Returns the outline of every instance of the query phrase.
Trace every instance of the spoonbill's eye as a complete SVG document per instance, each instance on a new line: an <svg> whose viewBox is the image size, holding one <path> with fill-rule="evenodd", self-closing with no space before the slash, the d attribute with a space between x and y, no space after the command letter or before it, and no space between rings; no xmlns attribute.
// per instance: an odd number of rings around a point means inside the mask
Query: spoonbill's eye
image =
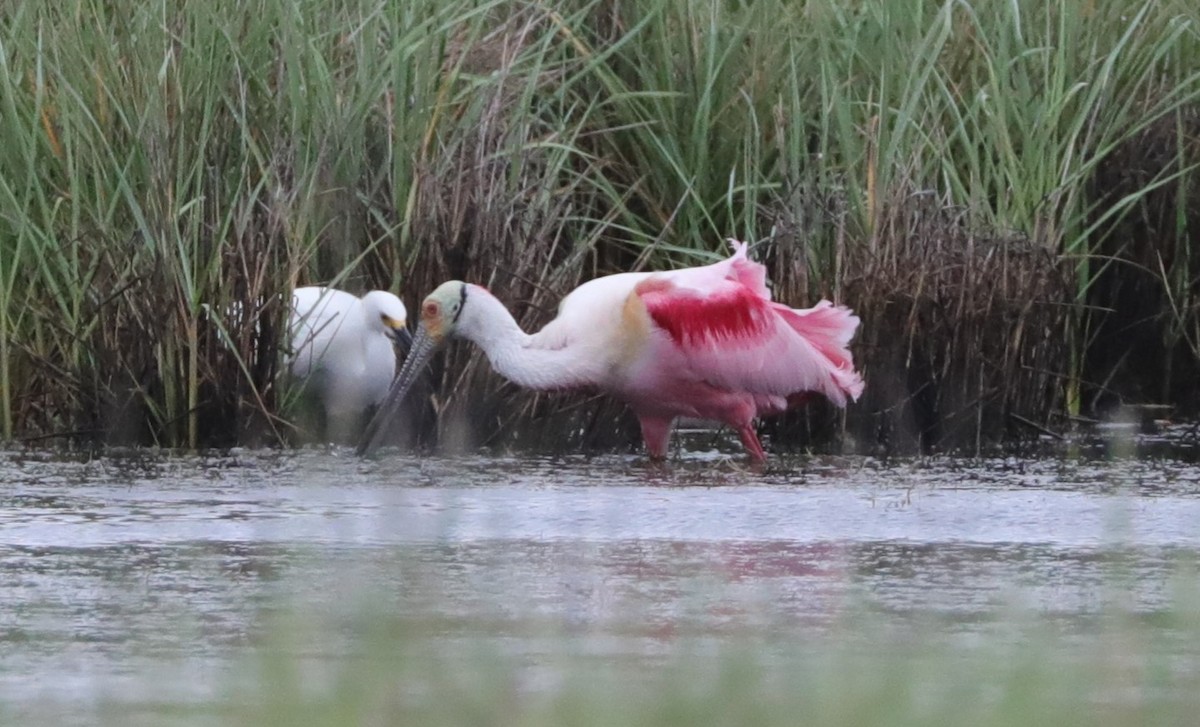
<svg viewBox="0 0 1200 727"><path fill-rule="evenodd" d="M429 301L424 304L422 315L426 317L437 317L440 313L440 305L435 301Z"/></svg>

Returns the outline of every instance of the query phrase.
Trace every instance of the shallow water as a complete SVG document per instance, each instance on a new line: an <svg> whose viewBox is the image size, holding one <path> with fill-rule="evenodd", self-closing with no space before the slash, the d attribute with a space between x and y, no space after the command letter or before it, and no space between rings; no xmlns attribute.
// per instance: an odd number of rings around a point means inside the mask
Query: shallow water
<svg viewBox="0 0 1200 727"><path fill-rule="evenodd" d="M905 639L920 628L959 649L1003 631L1012 613L1034 614L1066 637L1083 638L1114 606L1149 622L1171 611L1200 554L1200 473L1188 448L1160 440L1112 448L1103 443L1054 456L884 461L856 456L779 460L761 473L716 452L691 453L663 468L631 456L424 458L393 453L365 462L345 450L245 451L217 456L128 453L94 457L16 451L0 454L0 706L16 716L33 712L86 722L90 709L101 703L202 703L228 692L246 662L273 634L282 616L309 625L288 647L316 661L335 662L354 646L347 627L365 613L387 613L439 648L486 642L535 666L568 638L572 649L612 663L654 662L684 639L740 644L832 638L869 651L879 638ZM1200 666L1200 645L1181 639L1174 657L1187 670ZM846 626L866 614L877 627L867 634Z"/></svg>

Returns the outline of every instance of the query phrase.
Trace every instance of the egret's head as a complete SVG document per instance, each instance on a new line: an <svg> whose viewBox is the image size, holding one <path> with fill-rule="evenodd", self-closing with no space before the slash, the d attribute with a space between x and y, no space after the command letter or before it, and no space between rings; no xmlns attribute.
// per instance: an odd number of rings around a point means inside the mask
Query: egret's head
<svg viewBox="0 0 1200 727"><path fill-rule="evenodd" d="M375 290L364 295L362 299L369 325L378 329L387 335L398 345L407 350L412 342L412 337L407 328L407 313L406 308L400 299L389 291Z"/></svg>

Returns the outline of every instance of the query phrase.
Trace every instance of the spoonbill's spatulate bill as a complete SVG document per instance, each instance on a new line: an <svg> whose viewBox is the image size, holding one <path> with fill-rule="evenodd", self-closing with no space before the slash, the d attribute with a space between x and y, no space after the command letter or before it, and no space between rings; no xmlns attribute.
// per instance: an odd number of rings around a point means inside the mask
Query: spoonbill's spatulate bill
<svg viewBox="0 0 1200 727"><path fill-rule="evenodd" d="M732 257L707 266L652 273L624 273L598 278L579 287L562 301L558 317L533 336L522 331L504 305L482 287L458 281L445 282L424 300L417 334L403 368L360 443L359 453L369 453L416 377L441 342L451 337L465 338L482 347L494 369L518 385L539 390L600 389L626 402L637 415L650 457L665 458L674 420L682 416L719 421L736 429L749 456L760 462L766 458L752 424L757 416L781 413L816 392L840 406L859 397L864 385L847 347L860 321L849 309L823 300L809 309L796 309L771 301L765 282L766 268L748 258L745 243L734 241Z"/></svg>
<svg viewBox="0 0 1200 727"><path fill-rule="evenodd" d="M335 439L351 439L361 427L364 413L385 399L396 370L396 346L406 351L413 340L406 327L406 308L393 293L379 290L368 292L361 298L340 290L324 287L301 287L293 291L293 305L288 324L291 351L287 363L290 372L320 403L326 413L328 436Z"/></svg>

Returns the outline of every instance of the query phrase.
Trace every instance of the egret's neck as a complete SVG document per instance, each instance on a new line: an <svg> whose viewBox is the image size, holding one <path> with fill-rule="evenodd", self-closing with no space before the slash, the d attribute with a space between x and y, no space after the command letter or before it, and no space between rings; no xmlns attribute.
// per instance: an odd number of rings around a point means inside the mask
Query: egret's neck
<svg viewBox="0 0 1200 727"><path fill-rule="evenodd" d="M598 383L603 373L603 357L597 356L585 346L575 345L565 342L549 348L539 335L526 334L501 302L489 294L475 295L469 303L475 309L470 320L460 323L459 334L475 343L482 348L496 371L518 385L534 389L557 389L576 388Z"/></svg>
<svg viewBox="0 0 1200 727"><path fill-rule="evenodd" d="M361 305L361 323L364 334L357 337L357 344L360 350L361 360L366 361L373 344L377 343L379 339L378 334L383 332L379 325L378 311L370 310L367 306Z"/></svg>

